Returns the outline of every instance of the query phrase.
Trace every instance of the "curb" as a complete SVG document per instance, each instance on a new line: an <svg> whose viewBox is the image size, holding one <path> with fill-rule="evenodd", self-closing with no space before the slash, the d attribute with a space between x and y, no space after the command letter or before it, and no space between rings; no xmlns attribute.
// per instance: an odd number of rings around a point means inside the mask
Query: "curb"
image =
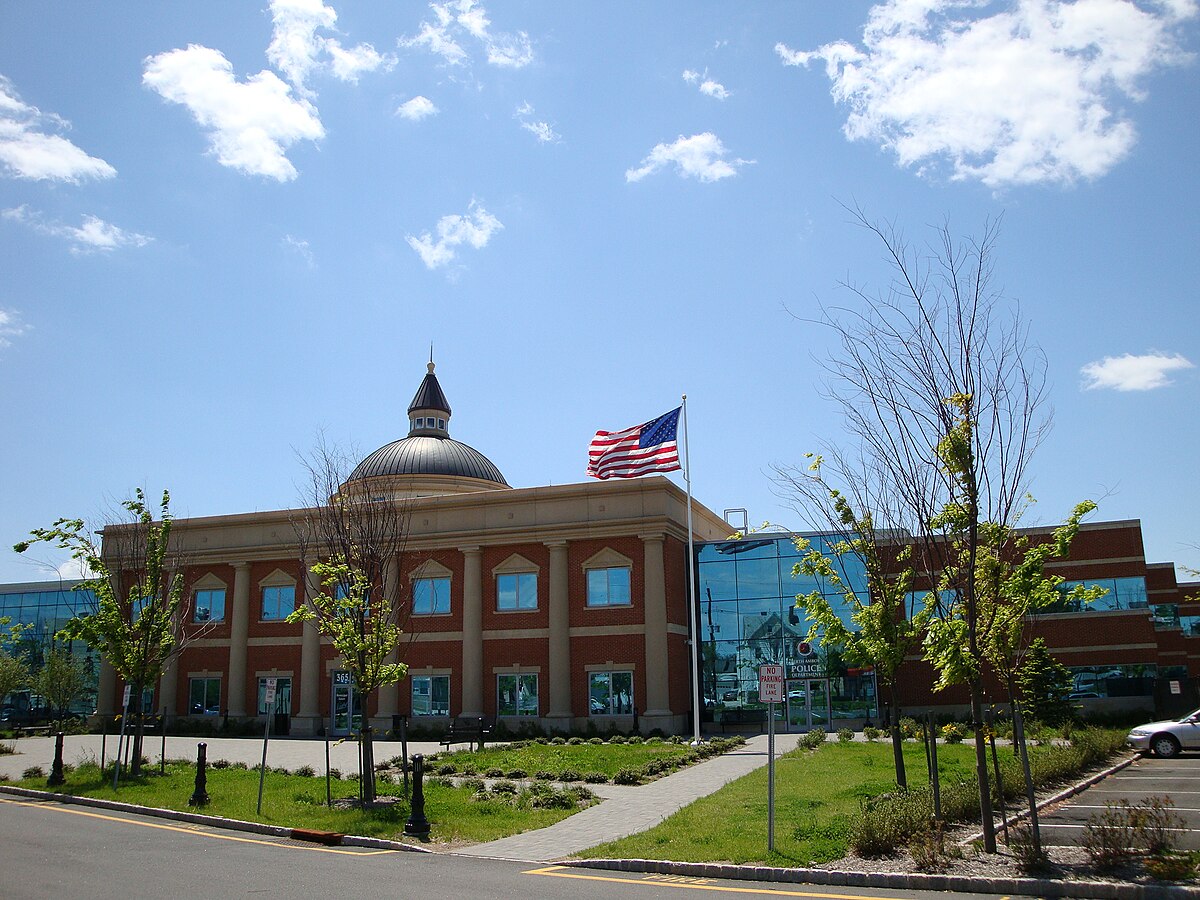
<svg viewBox="0 0 1200 900"><path fill-rule="evenodd" d="M116 801L29 789L0 784L0 792L39 801L50 801L135 814L207 826L215 828L318 843L330 846L343 846L425 853L435 852L425 848L374 837L346 835L258 823L216 816L143 806Z"/></svg>
<svg viewBox="0 0 1200 900"><path fill-rule="evenodd" d="M1181 898L1200 898L1200 888L1105 882L1059 881L1025 878L992 878L914 873L876 873L842 872L821 869L783 868L705 863L692 863L631 859L594 859L559 862L555 865L617 871L743 880L866 888L884 888L926 891L951 891L1026 896L1082 898L1086 900L1177 900Z"/></svg>

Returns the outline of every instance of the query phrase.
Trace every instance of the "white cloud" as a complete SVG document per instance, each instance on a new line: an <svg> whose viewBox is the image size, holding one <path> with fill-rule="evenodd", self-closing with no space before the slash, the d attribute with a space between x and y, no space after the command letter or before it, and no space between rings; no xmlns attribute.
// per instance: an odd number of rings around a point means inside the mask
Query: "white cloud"
<svg viewBox="0 0 1200 900"><path fill-rule="evenodd" d="M396 114L411 121L417 121L436 114L440 112L434 103L424 96L418 95L407 101L396 110Z"/></svg>
<svg viewBox="0 0 1200 900"><path fill-rule="evenodd" d="M168 100L186 106L200 125L208 130L211 150L221 164L244 172L286 181L294 179L298 173L284 152L298 140L316 141L324 136L324 130L314 106L307 100L294 98L288 85L272 72L265 70L240 83L234 79L231 63L219 51L192 44L186 49L176 49L146 59L143 82Z"/></svg>
<svg viewBox="0 0 1200 900"><path fill-rule="evenodd" d="M394 59L380 54L368 43L345 49L337 38L319 35L317 31L334 31L338 13L320 0L271 0L270 6L274 28L271 42L267 49L267 58L303 96L312 96L305 82L314 71L328 71L342 81L356 82L361 73L393 66Z"/></svg>
<svg viewBox="0 0 1200 900"><path fill-rule="evenodd" d="M683 71L681 78L690 84L696 84L700 92L715 99L724 100L731 96L731 92L718 82L708 77L707 69L704 74L688 69Z"/></svg>
<svg viewBox="0 0 1200 900"><path fill-rule="evenodd" d="M57 577L67 580L76 580L94 578L96 575L87 564L86 560L72 558L56 567L56 571Z"/></svg>
<svg viewBox="0 0 1200 900"><path fill-rule="evenodd" d="M720 139L710 132L685 137L681 136L671 144L660 143L643 159L639 168L626 170L625 177L628 182L638 181L674 163L680 177L698 179L703 182L711 182L736 175L739 167L754 161L740 159L726 160L727 151Z"/></svg>
<svg viewBox="0 0 1200 900"><path fill-rule="evenodd" d="M1193 368L1194 364L1179 354L1169 355L1156 352L1150 352L1142 355L1125 354L1118 357L1106 357L1099 361L1090 363L1082 367L1081 372L1086 379L1083 386L1086 390L1108 388L1120 391L1142 391L1156 389L1173 383L1167 376L1169 372Z"/></svg>
<svg viewBox="0 0 1200 900"><path fill-rule="evenodd" d="M19 337L27 331L28 327L21 322L19 313L15 310L7 310L0 307L0 348L10 346L12 338Z"/></svg>
<svg viewBox="0 0 1200 900"><path fill-rule="evenodd" d="M535 136L539 143L558 143L562 138L547 121L539 121L529 119L535 114L535 108L526 100L516 109L514 117L520 120L521 127Z"/></svg>
<svg viewBox="0 0 1200 900"><path fill-rule="evenodd" d="M104 160L91 156L70 141L56 134L45 133L45 128L64 129L70 125L58 116L45 113L21 100L10 80L0 74L0 165L12 177L34 180L49 180L76 183L89 178L113 178L117 171Z"/></svg>
<svg viewBox="0 0 1200 900"><path fill-rule="evenodd" d="M805 53L778 43L775 49L785 65L805 65L823 59L834 99L851 107L844 131L849 140L872 140L895 153L899 163L929 175L936 163L948 162L955 179L976 179L992 187L1043 182L1065 183L1102 176L1130 153L1137 137L1133 123L1122 113L1122 101L1142 99L1141 80L1158 67L1186 60L1175 39L1177 25L1198 13L1197 0L1075 0L1015 0L989 15L982 11L997 4L992 0L888 0L873 7L862 35L862 50L842 40Z"/></svg>
<svg viewBox="0 0 1200 900"><path fill-rule="evenodd" d="M467 244L478 250L486 246L495 233L503 229L502 223L473 200L465 216L455 215L443 216L436 225L437 240L427 231L418 238L408 235L405 240L419 255L427 268L432 270L445 265L455 259L457 247Z"/></svg>
<svg viewBox="0 0 1200 900"><path fill-rule="evenodd" d="M126 231L93 215L84 215L82 225L77 227L46 221L38 214L29 210L26 205L0 211L0 218L24 224L41 234L65 239L71 243L71 253L86 254L97 252L106 252L125 247L142 247L151 242L152 238L133 232Z"/></svg>
<svg viewBox="0 0 1200 900"><path fill-rule="evenodd" d="M429 4L436 21L423 20L416 37L399 39L399 45L406 48L422 48L441 57L446 64L454 66L463 65L471 60L471 55L460 42L461 38L473 38L481 45L488 63L497 67L522 68L533 61L532 45L526 32L494 33L490 30L491 23L485 8L474 0L450 0L450 2Z"/></svg>
<svg viewBox="0 0 1200 900"><path fill-rule="evenodd" d="M313 269L316 267L315 258L308 241L296 237L290 234L286 234L281 242L281 244L285 249L295 253L301 257L309 269Z"/></svg>

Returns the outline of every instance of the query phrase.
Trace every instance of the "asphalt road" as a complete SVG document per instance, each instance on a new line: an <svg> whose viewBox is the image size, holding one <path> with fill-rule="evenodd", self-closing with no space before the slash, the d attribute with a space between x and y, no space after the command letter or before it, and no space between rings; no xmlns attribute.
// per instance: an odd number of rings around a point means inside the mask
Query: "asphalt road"
<svg viewBox="0 0 1200 900"><path fill-rule="evenodd" d="M175 899L252 896L284 897L343 896L364 900L371 898L438 900L445 898L548 898L552 900L609 900L696 900L732 894L748 898L828 898L834 900L935 897L950 900L996 896L777 885L675 876L617 873L462 856L325 847L53 803L0 799L0 894L8 900L87 897L91 900L167 897Z"/></svg>
<svg viewBox="0 0 1200 900"><path fill-rule="evenodd" d="M1041 817L1043 843L1049 846L1067 846L1079 844L1089 818L1104 811L1108 804L1124 801L1132 805L1144 805L1147 797L1166 796L1173 800L1175 813L1183 822L1185 827L1177 832L1180 849L1200 850L1200 754L1192 753L1169 760L1143 756L1126 768L1072 798L1059 807Z"/></svg>

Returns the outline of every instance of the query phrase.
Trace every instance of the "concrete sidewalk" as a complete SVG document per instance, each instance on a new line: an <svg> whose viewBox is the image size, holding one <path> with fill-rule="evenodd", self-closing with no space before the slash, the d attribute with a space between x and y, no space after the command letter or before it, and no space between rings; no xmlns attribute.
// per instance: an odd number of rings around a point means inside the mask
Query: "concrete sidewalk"
<svg viewBox="0 0 1200 900"><path fill-rule="evenodd" d="M262 757L262 738L194 737L167 736L166 741L166 757L196 760L198 743L206 742L208 763L220 760L245 763L249 766L258 765ZM267 765L292 770L306 764L323 776L325 769L325 740L281 737L269 739ZM53 764L55 739L51 737L25 737L10 742L18 752L11 755L0 755L0 776L15 779L28 767L41 766L47 773ZM75 765L85 761L99 762L103 736L92 734L66 736L64 740L64 762ZM330 741L330 765L345 774L358 771L358 743L352 740L341 742L335 739ZM401 742L376 739L374 745L376 763L381 763L401 754ZM156 765L161 755L162 736L146 735L143 755ZM409 741L409 754L430 754L443 749L436 741ZM118 736L109 734L106 743L106 763L111 762L116 752Z"/></svg>
<svg viewBox="0 0 1200 900"><path fill-rule="evenodd" d="M511 859L532 862L549 862L572 855L590 847L650 828L693 801L715 792L725 784L767 764L768 736L760 735L749 739L742 747L642 786L628 787L596 785L596 793L606 798L602 802L544 829L532 831L455 851L464 855ZM802 734L776 735L776 756L796 748Z"/></svg>

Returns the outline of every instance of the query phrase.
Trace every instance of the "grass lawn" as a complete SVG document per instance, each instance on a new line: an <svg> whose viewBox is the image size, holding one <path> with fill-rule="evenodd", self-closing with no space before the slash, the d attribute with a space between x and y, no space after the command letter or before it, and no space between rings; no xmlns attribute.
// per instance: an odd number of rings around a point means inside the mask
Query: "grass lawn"
<svg viewBox="0 0 1200 900"><path fill-rule="evenodd" d="M860 800L895 789L891 743L827 744L816 752L798 749L776 760L775 853L767 852L767 770L765 766L682 809L651 830L587 850L580 856L663 859L702 862L762 863L779 866L803 866L839 859L848 854L847 837L849 822L860 813ZM962 780L974 774L974 745L963 744L938 746L939 769L943 783ZM920 743L905 743L906 768L911 788L927 783L924 752Z"/></svg>
<svg viewBox="0 0 1200 900"><path fill-rule="evenodd" d="M192 764L168 761L166 776L158 776L158 766L150 766L153 773L134 781L122 780L119 789L113 792L111 766L103 780L96 765L82 765L67 774L66 783L57 791L162 808L190 811L262 823L419 842L402 834L410 808L404 800L389 807L371 810L327 808L325 778L281 774L267 771L261 816L255 813L259 778L257 771L231 768L207 770L207 790L211 802L200 810L187 805L194 788L195 768ZM447 846L484 842L533 829L544 828L572 814L572 809L535 808L528 793L514 801L496 796L483 802L472 801L474 791L469 787L452 787L433 780L425 781L426 815L432 826L429 844ZM358 798L357 781L332 780L332 794L336 798ZM49 790L43 777L4 782L40 790ZM379 782L378 795L402 795L402 786Z"/></svg>
<svg viewBox="0 0 1200 900"><path fill-rule="evenodd" d="M442 771L441 766L453 764L458 773L469 772L481 775L497 768L506 774L515 770L525 772L531 779L537 772L552 772L556 777L565 772L573 772L580 776L590 773L600 773L610 779L622 768L640 768L652 761L683 762L693 749L685 744L660 743L622 744L557 744L530 742L515 746L497 746L479 751L464 750L439 754L431 764L435 771Z"/></svg>

